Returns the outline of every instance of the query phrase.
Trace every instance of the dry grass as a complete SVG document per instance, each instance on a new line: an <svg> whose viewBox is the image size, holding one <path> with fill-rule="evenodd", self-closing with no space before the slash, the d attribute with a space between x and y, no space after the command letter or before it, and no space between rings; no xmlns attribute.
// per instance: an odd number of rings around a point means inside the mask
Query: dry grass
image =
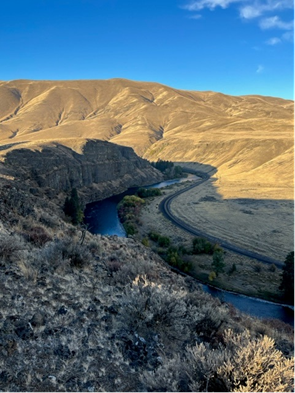
<svg viewBox="0 0 295 393"><path fill-rule="evenodd" d="M51 141L57 141L81 153L86 138L106 140L119 144L133 147L137 154L151 160L159 158L182 162L198 162L211 165L218 169L218 175L221 180L222 193L227 197L233 187L240 198L244 190L247 189L248 197L275 194L281 199L293 199L293 130L294 124L293 101L278 98L257 96L234 97L212 92L190 92L173 89L159 84L138 82L117 79L104 81L22 81L0 82L0 94L1 144L11 149L23 146L33 149L40 149L40 144L47 144Z"/></svg>
<svg viewBox="0 0 295 393"><path fill-rule="evenodd" d="M227 250L225 256L225 267L224 272L217 277L212 284L225 289L270 300L280 300L280 293L278 289L281 280L279 268L274 269L269 266L247 257L241 256ZM143 225L138 228L139 232L138 237L140 239L145 238L150 231L154 231L170 237L172 245L184 245L186 249L191 249L192 245L193 236L178 228L169 221L163 217L158 208L160 201L170 193L182 188L185 185L175 185L169 188L165 188L164 195L151 200L142 208L140 217ZM212 269L212 256L208 255L194 255L185 257L186 260L191 262L193 267L192 274L197 278L204 282L209 282L208 277ZM277 248L266 236L261 243L262 247L255 250L263 251L267 243L271 249L276 250L278 254L285 258L284 253L277 244ZM183 213L184 211L190 222L194 217L185 209L181 207L184 205L176 203L181 199L179 196L172 204L180 209ZM206 193L207 186L205 186L205 191L200 190L201 196L212 195L212 189L210 193ZM205 201L201 204L210 205L211 204L222 205L222 202L207 202ZM237 269L233 274L229 274L234 263ZM242 229L236 231L242 240L243 233ZM195 199L199 198L198 194L198 188L195 188ZM202 229L201 223L197 222L195 224L198 229ZM246 233L251 240L250 231L245 229ZM285 247L287 251L287 241L284 239ZM203 216L206 214L206 209L204 209ZM218 214L214 216L218 221ZM265 217L260 221L265 222ZM260 214L265 214L265 210ZM259 223L259 213L257 219ZM254 235L252 239L257 239ZM232 231L234 226L232 222ZM244 245L246 249L248 244ZM228 217L229 221L230 226L230 217Z"/></svg>

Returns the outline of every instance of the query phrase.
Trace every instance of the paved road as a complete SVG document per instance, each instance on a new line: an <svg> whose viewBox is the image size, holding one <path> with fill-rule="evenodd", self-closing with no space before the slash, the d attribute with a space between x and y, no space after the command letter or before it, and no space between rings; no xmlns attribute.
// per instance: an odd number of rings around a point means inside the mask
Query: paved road
<svg viewBox="0 0 295 393"><path fill-rule="evenodd" d="M159 206L159 208L165 217L171 221L175 225L191 234L201 237L204 237L213 242L220 244L223 248L234 252L238 254L246 256L267 264L275 264L278 268L282 268L282 262L257 253L239 247L235 245L216 237L210 235L191 226L174 215L171 210L171 201L181 194L187 191L200 185L209 180L210 175L206 173L198 171L193 172L202 179L189 186L163 199Z"/></svg>

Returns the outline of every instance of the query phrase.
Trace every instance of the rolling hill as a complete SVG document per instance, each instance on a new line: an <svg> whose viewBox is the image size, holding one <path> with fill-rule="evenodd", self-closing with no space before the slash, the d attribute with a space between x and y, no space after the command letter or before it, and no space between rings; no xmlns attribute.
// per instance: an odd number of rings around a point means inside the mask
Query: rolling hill
<svg viewBox="0 0 295 393"><path fill-rule="evenodd" d="M217 169L217 185L224 196L229 197L241 196L241 189L263 198L293 199L293 152L294 102L280 98L257 96L231 96L213 92L181 91L157 83L137 82L120 79L106 80L56 81L41 81L19 80L0 83L0 153L4 156L7 151L19 146L34 148L42 143L57 141L78 151L87 139L100 139L126 146L131 146L138 155L153 161L159 158L182 162L209 164Z"/></svg>

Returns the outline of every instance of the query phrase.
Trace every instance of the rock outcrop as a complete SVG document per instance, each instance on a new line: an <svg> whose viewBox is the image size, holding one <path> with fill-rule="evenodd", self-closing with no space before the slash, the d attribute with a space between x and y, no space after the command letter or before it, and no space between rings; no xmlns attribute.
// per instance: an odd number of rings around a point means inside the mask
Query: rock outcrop
<svg viewBox="0 0 295 393"><path fill-rule="evenodd" d="M6 154L5 161L5 167L11 170L15 177L33 187L50 189L53 197L61 192L66 192L73 188L78 188L85 203L103 199L112 195L120 193L131 187L151 184L162 180L162 174L151 166L148 161L138 157L131 148L120 146L107 142L96 140L87 140L80 153L60 144L54 143L43 146L41 150L17 149Z"/></svg>

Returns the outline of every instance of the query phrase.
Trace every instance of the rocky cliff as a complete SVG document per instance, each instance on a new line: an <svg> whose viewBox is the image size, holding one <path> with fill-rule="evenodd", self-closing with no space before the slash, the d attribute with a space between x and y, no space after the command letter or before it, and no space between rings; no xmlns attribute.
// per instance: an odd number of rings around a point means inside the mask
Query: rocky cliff
<svg viewBox="0 0 295 393"><path fill-rule="evenodd" d="M52 197L61 192L66 192L75 187L79 190L83 199L86 203L101 199L122 192L130 187L150 184L162 180L162 175L145 160L137 156L131 148L120 146L107 142L95 140L87 140L79 153L63 145L56 143L48 144L37 150L23 149L16 149L7 153L4 164L16 178L26 183L31 187L50 189Z"/></svg>

